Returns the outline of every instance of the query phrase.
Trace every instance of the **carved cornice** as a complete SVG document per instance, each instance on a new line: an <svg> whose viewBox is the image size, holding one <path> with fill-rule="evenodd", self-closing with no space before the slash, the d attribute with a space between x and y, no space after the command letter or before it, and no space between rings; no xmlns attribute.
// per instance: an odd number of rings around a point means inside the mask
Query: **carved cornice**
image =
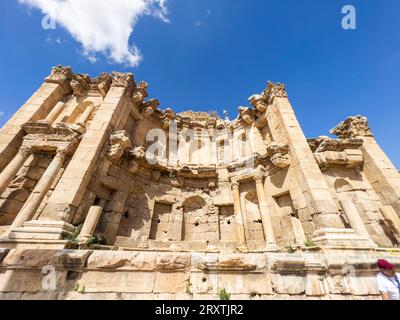
<svg viewBox="0 0 400 320"><path fill-rule="evenodd" d="M349 117L345 121L341 122L338 126L331 130L330 133L335 135L342 139L348 139L360 137L374 137L369 127L368 118L363 116L358 115L358 116Z"/></svg>
<svg viewBox="0 0 400 320"><path fill-rule="evenodd" d="M251 108L245 107L239 107L238 110L240 117L246 124L251 125L256 121L254 112Z"/></svg>
<svg viewBox="0 0 400 320"><path fill-rule="evenodd" d="M52 68L51 73L48 77L45 78L45 82L50 83L56 83L62 85L64 89L67 93L71 92L71 88L69 84L73 77L73 73L71 67L58 65L58 66Z"/></svg>
<svg viewBox="0 0 400 320"><path fill-rule="evenodd" d="M132 73L112 72L113 77L112 86L115 87L122 87L129 88L133 89L134 85L135 85L134 80L133 74Z"/></svg>
<svg viewBox="0 0 400 320"><path fill-rule="evenodd" d="M131 138L130 138L128 133L124 130L120 131L117 131L113 132L110 136L110 142L106 157L107 156L111 161L117 161L121 159L125 153L126 152L130 151L132 147L132 143Z"/></svg>
<svg viewBox="0 0 400 320"><path fill-rule="evenodd" d="M86 75L79 74L75 75L73 80L71 80L70 84L73 90L73 92L75 96L80 97L86 94L87 90L89 89L90 77L87 75Z"/></svg>
<svg viewBox="0 0 400 320"><path fill-rule="evenodd" d="M152 99L148 101L144 103L143 102L142 110L143 108L142 114L145 118L149 118L152 114L153 115L157 108L160 104L160 101L157 99Z"/></svg>
<svg viewBox="0 0 400 320"><path fill-rule="evenodd" d="M267 99L266 101L265 96L259 94L255 94L248 99L252 106L258 111L262 113L263 113L267 110L268 104Z"/></svg>
<svg viewBox="0 0 400 320"><path fill-rule="evenodd" d="M276 166L283 169L283 168L287 168L291 164L291 160L289 154L290 149L288 145L284 144L272 143L271 144L267 146L267 152L269 156L272 163Z"/></svg>
<svg viewBox="0 0 400 320"><path fill-rule="evenodd" d="M140 82L137 86L134 92L132 97L132 101L135 106L140 107L144 102L145 98L149 97L148 96L148 87L149 87L147 82Z"/></svg>

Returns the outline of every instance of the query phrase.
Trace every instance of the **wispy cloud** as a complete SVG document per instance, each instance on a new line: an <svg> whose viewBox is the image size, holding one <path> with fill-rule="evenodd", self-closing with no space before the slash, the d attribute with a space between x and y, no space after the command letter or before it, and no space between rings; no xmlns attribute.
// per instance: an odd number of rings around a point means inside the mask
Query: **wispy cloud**
<svg viewBox="0 0 400 320"><path fill-rule="evenodd" d="M207 19L208 20L211 16L212 14L212 10L209 8L201 19L198 20L194 22L195 27L199 27L205 23Z"/></svg>
<svg viewBox="0 0 400 320"><path fill-rule="evenodd" d="M141 51L133 44L129 44L129 40L140 17L144 15L151 15L165 22L168 22L167 13L166 0L57 0L17 0L21 3L41 10L43 14L48 15L69 32L73 36L75 40L82 44L83 49L83 53L92 63L97 61L96 53L102 53L113 62L122 63L132 67L137 66L142 59Z"/></svg>

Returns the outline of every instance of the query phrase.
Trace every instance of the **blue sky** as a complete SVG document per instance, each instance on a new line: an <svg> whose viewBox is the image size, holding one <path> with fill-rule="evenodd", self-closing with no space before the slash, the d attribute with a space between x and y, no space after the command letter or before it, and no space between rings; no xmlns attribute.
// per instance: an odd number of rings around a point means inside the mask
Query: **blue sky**
<svg viewBox="0 0 400 320"><path fill-rule="evenodd" d="M396 0L203 0L167 0L169 24L152 16L140 16L129 42L140 49L143 60L136 68L123 63L117 63L101 53L97 53L97 62L91 62L84 56L82 47L68 32L58 25L56 30L43 30L41 26L43 15L39 10L30 9L16 0L0 1L0 9L2 13L0 39L2 46L0 53L0 64L3 75L0 79L1 124L7 121L40 85L52 66L59 64L71 65L76 72L97 76L100 72L117 70L134 72L136 79L149 81L151 97L160 99L162 108L172 107L179 111L189 109L206 111L227 109L233 119L239 105L249 105L246 98L265 89L267 79L286 83L290 99L307 137L327 135L329 130L348 116L360 114L368 116L377 139L392 160L400 167L399 139L400 99L400 1ZM357 13L357 30L345 30L341 29L342 7L347 4L355 6Z"/></svg>

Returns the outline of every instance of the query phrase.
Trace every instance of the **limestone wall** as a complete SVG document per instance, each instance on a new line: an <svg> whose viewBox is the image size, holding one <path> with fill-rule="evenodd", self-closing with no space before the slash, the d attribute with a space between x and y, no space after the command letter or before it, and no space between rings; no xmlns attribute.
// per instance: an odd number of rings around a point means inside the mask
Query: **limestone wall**
<svg viewBox="0 0 400 320"><path fill-rule="evenodd" d="M31 250L16 249L9 251L2 251L0 269L0 299L172 299L212 299L219 300L219 291L224 288L230 294L233 300L242 299L347 299L380 299L375 278L377 271L375 264L377 257L388 257L396 263L400 263L400 259L387 252L368 252L347 254L295 253L291 254L257 253L238 254L231 252L218 253L204 252L176 252L126 251L60 250ZM55 267L55 290L43 290L43 282L45 286L50 268Z"/></svg>

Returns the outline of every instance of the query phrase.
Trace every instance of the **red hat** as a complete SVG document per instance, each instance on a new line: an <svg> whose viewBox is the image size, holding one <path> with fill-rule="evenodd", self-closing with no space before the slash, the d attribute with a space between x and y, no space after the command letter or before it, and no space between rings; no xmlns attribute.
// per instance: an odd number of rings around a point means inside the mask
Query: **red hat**
<svg viewBox="0 0 400 320"><path fill-rule="evenodd" d="M386 260L382 259L380 259L379 261L378 259L377 265L379 268L380 269L388 270L390 271L394 270L395 266Z"/></svg>

